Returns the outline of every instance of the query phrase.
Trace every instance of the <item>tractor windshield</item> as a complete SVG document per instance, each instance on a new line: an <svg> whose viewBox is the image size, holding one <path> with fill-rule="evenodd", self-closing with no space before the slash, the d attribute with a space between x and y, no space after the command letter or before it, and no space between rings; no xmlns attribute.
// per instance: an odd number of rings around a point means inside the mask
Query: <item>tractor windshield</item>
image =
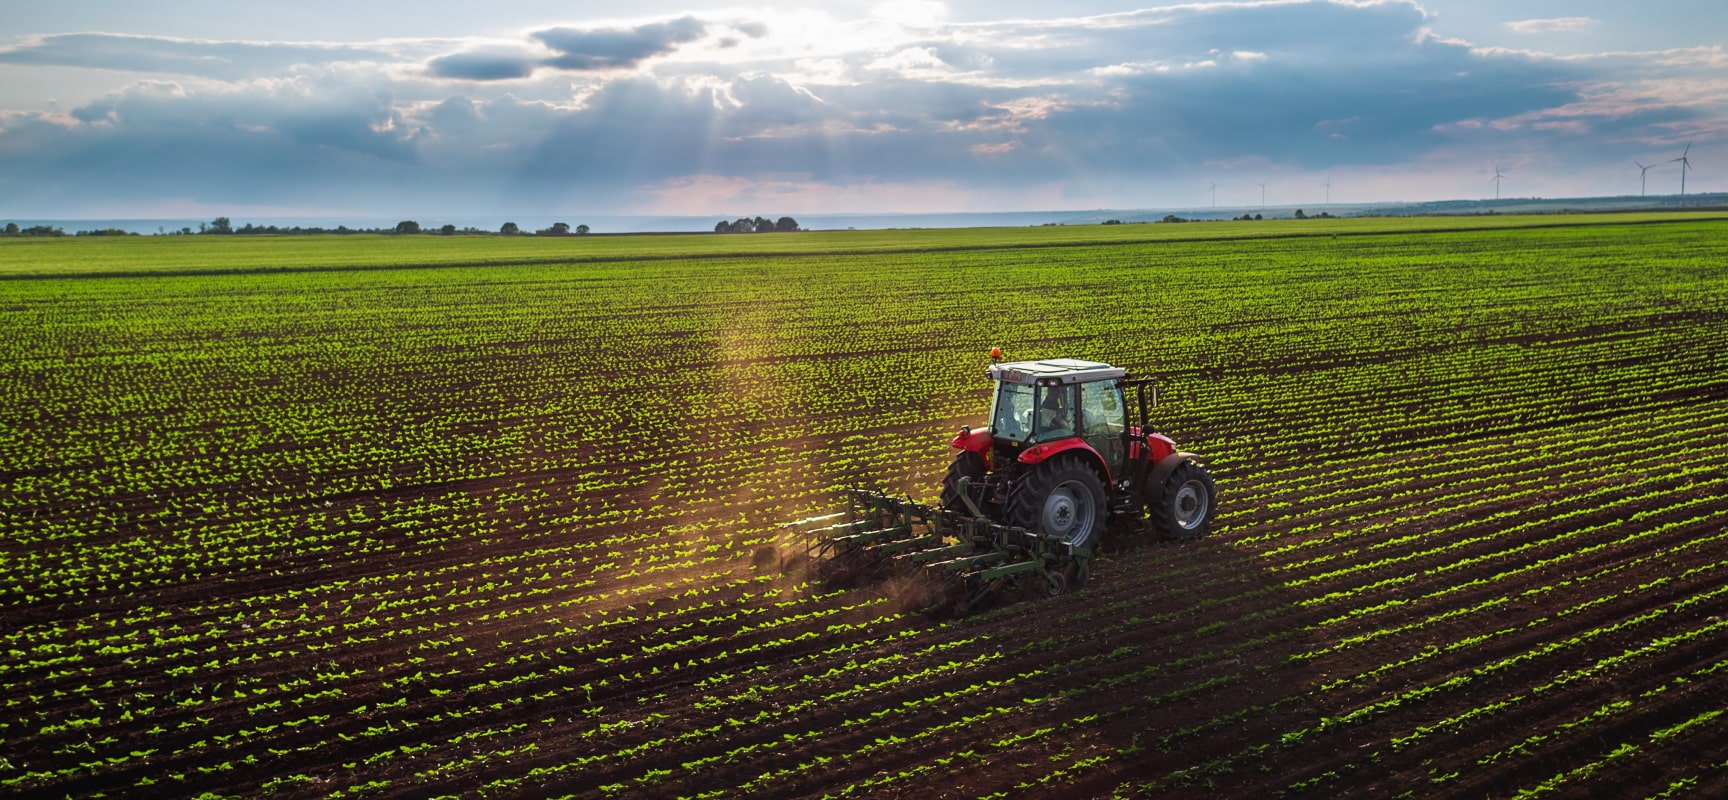
<svg viewBox="0 0 1728 800"><path fill-rule="evenodd" d="M993 435L1025 442L1031 438L1035 402L1034 387L1017 383L997 382L991 427Z"/></svg>
<svg viewBox="0 0 1728 800"><path fill-rule="evenodd" d="M1022 442L1046 441L1075 435L1074 424L1074 386L1043 386L1035 387L1016 383L998 382L991 428L993 435Z"/></svg>

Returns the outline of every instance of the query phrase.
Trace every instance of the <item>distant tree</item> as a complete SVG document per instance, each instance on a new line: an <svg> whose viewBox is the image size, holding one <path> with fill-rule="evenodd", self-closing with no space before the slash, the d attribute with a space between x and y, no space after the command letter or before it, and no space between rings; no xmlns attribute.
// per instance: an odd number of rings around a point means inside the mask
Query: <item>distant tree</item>
<svg viewBox="0 0 1728 800"><path fill-rule="evenodd" d="M1263 219L1261 214L1257 213L1253 216L1254 220L1258 221Z"/></svg>
<svg viewBox="0 0 1728 800"><path fill-rule="evenodd" d="M1117 219L1111 219L1103 222L1102 225L1119 225L1123 224L1121 220Z"/></svg>
<svg viewBox="0 0 1728 800"><path fill-rule="evenodd" d="M398 234L417 234L421 232L420 225L415 221L409 220L405 220L398 223L393 231Z"/></svg>
<svg viewBox="0 0 1728 800"><path fill-rule="evenodd" d="M520 230L517 224L513 222L504 222L499 231L499 233L505 235L513 235L518 234Z"/></svg>
<svg viewBox="0 0 1728 800"><path fill-rule="evenodd" d="M579 235L587 235L590 231L590 227L586 224L578 224L575 229L575 232Z"/></svg>
<svg viewBox="0 0 1728 800"><path fill-rule="evenodd" d="M216 217L209 225L209 229L204 232L215 234L229 234L233 232L230 219L226 217Z"/></svg>
<svg viewBox="0 0 1728 800"><path fill-rule="evenodd" d="M570 224L563 222L556 222L549 228L541 231L539 233L555 235L567 235L570 231Z"/></svg>
<svg viewBox="0 0 1728 800"><path fill-rule="evenodd" d="M17 223L11 222L5 226L4 233L8 236L15 236L19 235L20 229Z"/></svg>
<svg viewBox="0 0 1728 800"><path fill-rule="evenodd" d="M754 217L741 217L733 221L722 220L716 223L713 230L717 233L750 233L789 232L802 230L795 219L788 216L773 220L760 216Z"/></svg>
<svg viewBox="0 0 1728 800"><path fill-rule="evenodd" d="M455 235L457 231L455 224L445 224L440 229L440 234L446 236Z"/></svg>
<svg viewBox="0 0 1728 800"><path fill-rule="evenodd" d="M1302 209L1297 209L1294 214L1294 218L1299 219L1305 219L1308 217Z"/></svg>

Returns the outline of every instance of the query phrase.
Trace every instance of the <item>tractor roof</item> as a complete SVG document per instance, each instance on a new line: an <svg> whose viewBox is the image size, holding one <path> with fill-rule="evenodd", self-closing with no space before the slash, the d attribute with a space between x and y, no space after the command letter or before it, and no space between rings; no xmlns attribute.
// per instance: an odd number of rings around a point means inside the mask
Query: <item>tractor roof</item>
<svg viewBox="0 0 1728 800"><path fill-rule="evenodd" d="M1068 384L1122 378L1127 374L1125 369L1098 362L1065 358L1051 359L994 364L989 367L987 374L993 380L1022 384Z"/></svg>

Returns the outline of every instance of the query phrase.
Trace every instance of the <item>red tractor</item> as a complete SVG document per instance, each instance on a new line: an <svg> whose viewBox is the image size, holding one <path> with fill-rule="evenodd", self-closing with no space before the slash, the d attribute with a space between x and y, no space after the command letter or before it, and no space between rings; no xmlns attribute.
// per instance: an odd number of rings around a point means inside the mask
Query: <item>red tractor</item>
<svg viewBox="0 0 1728 800"><path fill-rule="evenodd" d="M1150 430L1147 413L1157 402L1155 381L1130 376L1124 369L1102 363L1067 358L992 364L986 375L996 383L988 428L964 428L951 444L960 450L942 484L941 507L1056 537L1076 547L1094 548L1109 521L1138 524L1146 520L1167 538L1190 539L1206 534L1216 514L1215 487L1209 471L1190 453L1178 451L1173 439ZM1136 420L1127 416L1130 392L1139 406Z"/></svg>
<svg viewBox="0 0 1728 800"><path fill-rule="evenodd" d="M943 588L934 605L963 613L1012 587L1034 594L1058 594L1085 584L1094 550L1109 524L1140 531L1149 525L1170 539L1193 539L1208 532L1216 512L1215 486L1208 469L1166 436L1150 431L1146 412L1157 403L1156 384L1108 364L1071 359L994 363L986 373L995 383L990 427L963 428L952 444L960 450L943 481L939 507L868 489L852 489L850 512L811 518L796 525L850 518L809 532L823 574L833 582L921 570ZM1127 413L1130 392L1140 411L1132 425Z"/></svg>

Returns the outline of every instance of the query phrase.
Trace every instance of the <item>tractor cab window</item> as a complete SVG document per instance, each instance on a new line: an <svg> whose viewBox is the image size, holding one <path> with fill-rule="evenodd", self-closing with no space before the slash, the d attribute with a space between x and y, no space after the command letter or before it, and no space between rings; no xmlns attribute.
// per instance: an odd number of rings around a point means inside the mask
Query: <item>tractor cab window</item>
<svg viewBox="0 0 1728 800"><path fill-rule="evenodd" d="M1041 442L1074 436L1076 420L1075 385L1059 385L1057 386L1040 386L1037 390L1037 417L1036 439Z"/></svg>
<svg viewBox="0 0 1728 800"><path fill-rule="evenodd" d="M1119 475L1125 464L1126 446L1126 409L1122 389L1116 381L1095 381L1080 385L1082 437L1103 458L1110 475Z"/></svg>
<svg viewBox="0 0 1728 800"><path fill-rule="evenodd" d="M1126 429L1125 407L1121 388L1113 382L1101 381L1081 384L1081 417L1085 436L1120 436Z"/></svg>
<svg viewBox="0 0 1728 800"><path fill-rule="evenodd" d="M1076 435L1076 387L1072 385L1035 387L1016 383L1001 382L997 385L991 429L994 435L1023 442L1050 441Z"/></svg>
<svg viewBox="0 0 1728 800"><path fill-rule="evenodd" d="M1033 387L1016 383L998 382L991 426L993 435L1020 441L1030 441L1034 422L1035 392Z"/></svg>

